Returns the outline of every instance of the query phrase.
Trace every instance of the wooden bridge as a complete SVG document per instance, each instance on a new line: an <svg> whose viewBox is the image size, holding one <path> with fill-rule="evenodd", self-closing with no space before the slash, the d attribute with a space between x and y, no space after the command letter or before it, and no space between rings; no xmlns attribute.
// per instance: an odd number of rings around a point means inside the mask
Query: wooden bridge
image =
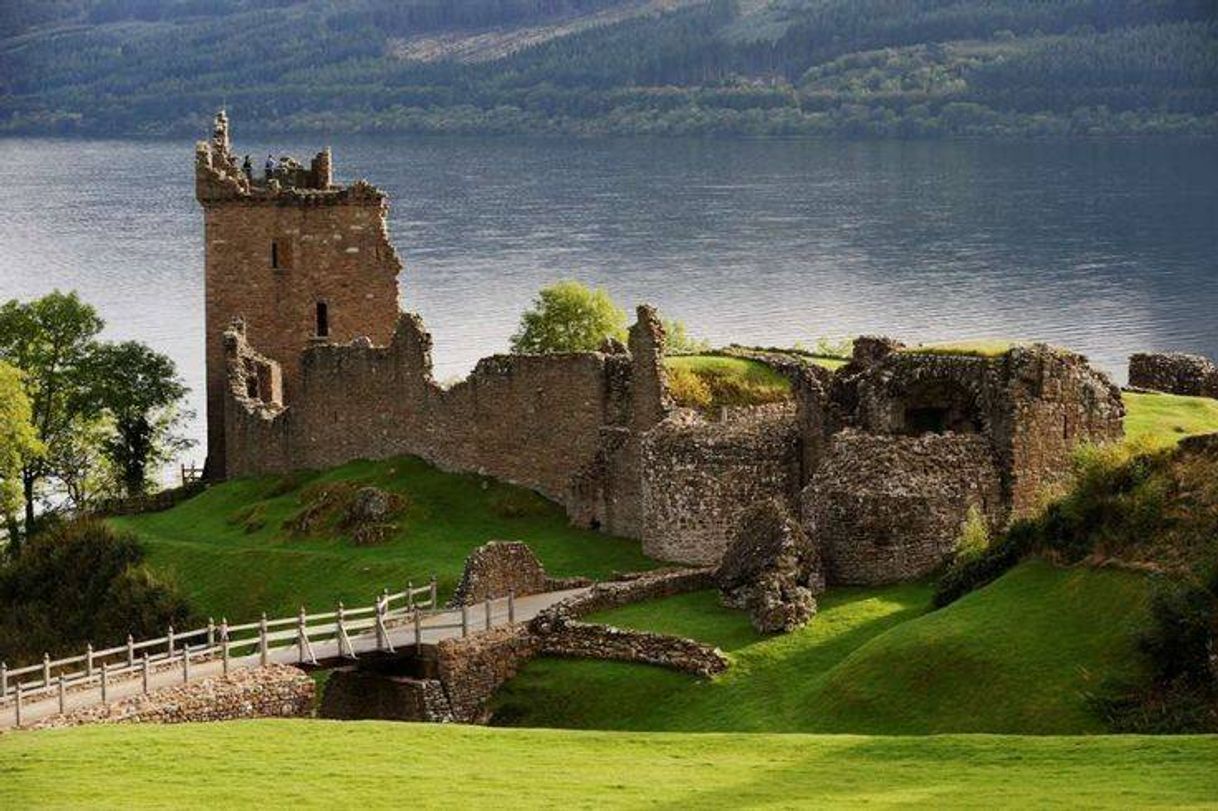
<svg viewBox="0 0 1218 811"><path fill-rule="evenodd" d="M169 628L166 636L139 642L129 636L126 644L99 651L89 646L82 655L53 660L47 655L40 664L10 670L0 663L0 729L21 727L61 713L107 703L170 686L276 664L325 667L355 660L362 654L408 654L445 639L465 637L471 632L529 620L546 608L585 589L575 589L520 597L507 597L458 608L439 608L434 577L429 585L379 595L371 605L350 609L339 603L334 612L309 614L302 607L298 615L238 625L223 622L181 633Z"/></svg>

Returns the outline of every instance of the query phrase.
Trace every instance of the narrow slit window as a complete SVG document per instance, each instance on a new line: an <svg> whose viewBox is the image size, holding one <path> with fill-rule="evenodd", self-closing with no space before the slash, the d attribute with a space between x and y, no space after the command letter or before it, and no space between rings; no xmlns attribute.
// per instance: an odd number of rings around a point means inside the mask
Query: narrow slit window
<svg viewBox="0 0 1218 811"><path fill-rule="evenodd" d="M271 245L270 255L271 269L280 269L279 254L279 247L277 241L272 241Z"/></svg>
<svg viewBox="0 0 1218 811"><path fill-rule="evenodd" d="M324 302L316 302L316 335L319 337L327 337L329 333L328 305Z"/></svg>

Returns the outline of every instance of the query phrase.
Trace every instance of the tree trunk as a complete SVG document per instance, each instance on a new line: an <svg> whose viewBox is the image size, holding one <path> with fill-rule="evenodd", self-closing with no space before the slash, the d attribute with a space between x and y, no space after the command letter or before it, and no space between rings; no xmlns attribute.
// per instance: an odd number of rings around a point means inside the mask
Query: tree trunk
<svg viewBox="0 0 1218 811"><path fill-rule="evenodd" d="M22 475L23 483L23 492L25 503L25 537L27 538L31 536L34 530L35 515L34 510L34 493L35 477L30 471L23 471Z"/></svg>

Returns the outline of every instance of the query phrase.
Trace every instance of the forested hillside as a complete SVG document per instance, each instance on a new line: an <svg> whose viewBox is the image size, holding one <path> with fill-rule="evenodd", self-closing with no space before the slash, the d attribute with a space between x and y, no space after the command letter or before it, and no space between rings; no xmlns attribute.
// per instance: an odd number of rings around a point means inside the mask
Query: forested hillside
<svg viewBox="0 0 1218 811"><path fill-rule="evenodd" d="M198 134L214 109L224 103L248 131L737 134L882 136L1159 134L1218 135L1218 2L1212 0L569 0L11 0L0 5L0 133Z"/></svg>

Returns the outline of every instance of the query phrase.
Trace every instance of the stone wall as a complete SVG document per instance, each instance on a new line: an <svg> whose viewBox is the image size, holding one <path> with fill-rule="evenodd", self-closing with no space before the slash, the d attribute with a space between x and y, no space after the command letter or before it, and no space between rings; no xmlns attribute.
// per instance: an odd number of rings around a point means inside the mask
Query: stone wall
<svg viewBox="0 0 1218 811"><path fill-rule="evenodd" d="M1131 356L1129 362L1129 386L1179 395L1218 398L1218 367L1209 359L1203 356L1179 353L1139 353Z"/></svg>
<svg viewBox="0 0 1218 811"><path fill-rule="evenodd" d="M505 597L510 593L519 596L542 593L548 590L549 582L543 567L531 549L523 542L492 541L474 550L466 559L462 576L450 601L449 606L472 605L490 599Z"/></svg>
<svg viewBox="0 0 1218 811"><path fill-rule="evenodd" d="M453 720L464 723L483 723L487 718L486 704L497 689L516 675L523 664L538 653L539 642L526 625L503 626L474 634L466 638L444 640L437 644L437 675L447 694Z"/></svg>
<svg viewBox="0 0 1218 811"><path fill-rule="evenodd" d="M1006 518L1000 479L988 441L981 435L930 434L916 437L871 435L848 430L835 436L824 462L803 493L803 515L807 533L821 554L828 584L879 584L921 577L938 568L952 553L969 508L975 504L995 527Z"/></svg>
<svg viewBox="0 0 1218 811"><path fill-rule="evenodd" d="M561 503L570 499L574 480L602 458L622 489L612 494L617 511L587 505L588 523L628 535L638 518L627 483L638 479L637 435L663 407L656 385L655 356L594 353L495 356L481 360L468 378L447 389L437 385L432 376L429 338L417 316L403 315L387 347L359 341L346 345L315 345L303 353L299 390L285 409L251 399L243 383L230 384L228 469L231 476L333 466L356 458L382 458L402 454L415 454L443 468L480 473L530 487ZM239 369L253 351L238 328L225 334L231 361ZM640 324L658 327L658 320L649 308L640 308ZM604 438L616 429L622 441L607 450ZM651 388L639 383L651 379Z"/></svg>
<svg viewBox="0 0 1218 811"><path fill-rule="evenodd" d="M725 671L729 664L727 657L718 649L687 638L598 624L562 621L547 626L533 625L541 641L540 653L545 655L631 662L660 666L709 678Z"/></svg>
<svg viewBox="0 0 1218 811"><path fill-rule="evenodd" d="M759 500L777 498L791 505L796 504L801 472L801 448L796 415L790 406L776 408L762 407L734 415L728 422L708 423L690 412L681 412L666 420L644 437L642 453L643 550L652 558L688 564L711 564L717 562L730 542L731 533L741 512Z"/></svg>
<svg viewBox="0 0 1218 811"><path fill-rule="evenodd" d="M227 677L212 678L157 690L146 696L138 695L103 705L91 706L40 721L31 728L59 727L98 723L183 723L273 717L306 717L311 715L315 696L315 685L312 679L296 668L278 665L265 668L235 671Z"/></svg>

